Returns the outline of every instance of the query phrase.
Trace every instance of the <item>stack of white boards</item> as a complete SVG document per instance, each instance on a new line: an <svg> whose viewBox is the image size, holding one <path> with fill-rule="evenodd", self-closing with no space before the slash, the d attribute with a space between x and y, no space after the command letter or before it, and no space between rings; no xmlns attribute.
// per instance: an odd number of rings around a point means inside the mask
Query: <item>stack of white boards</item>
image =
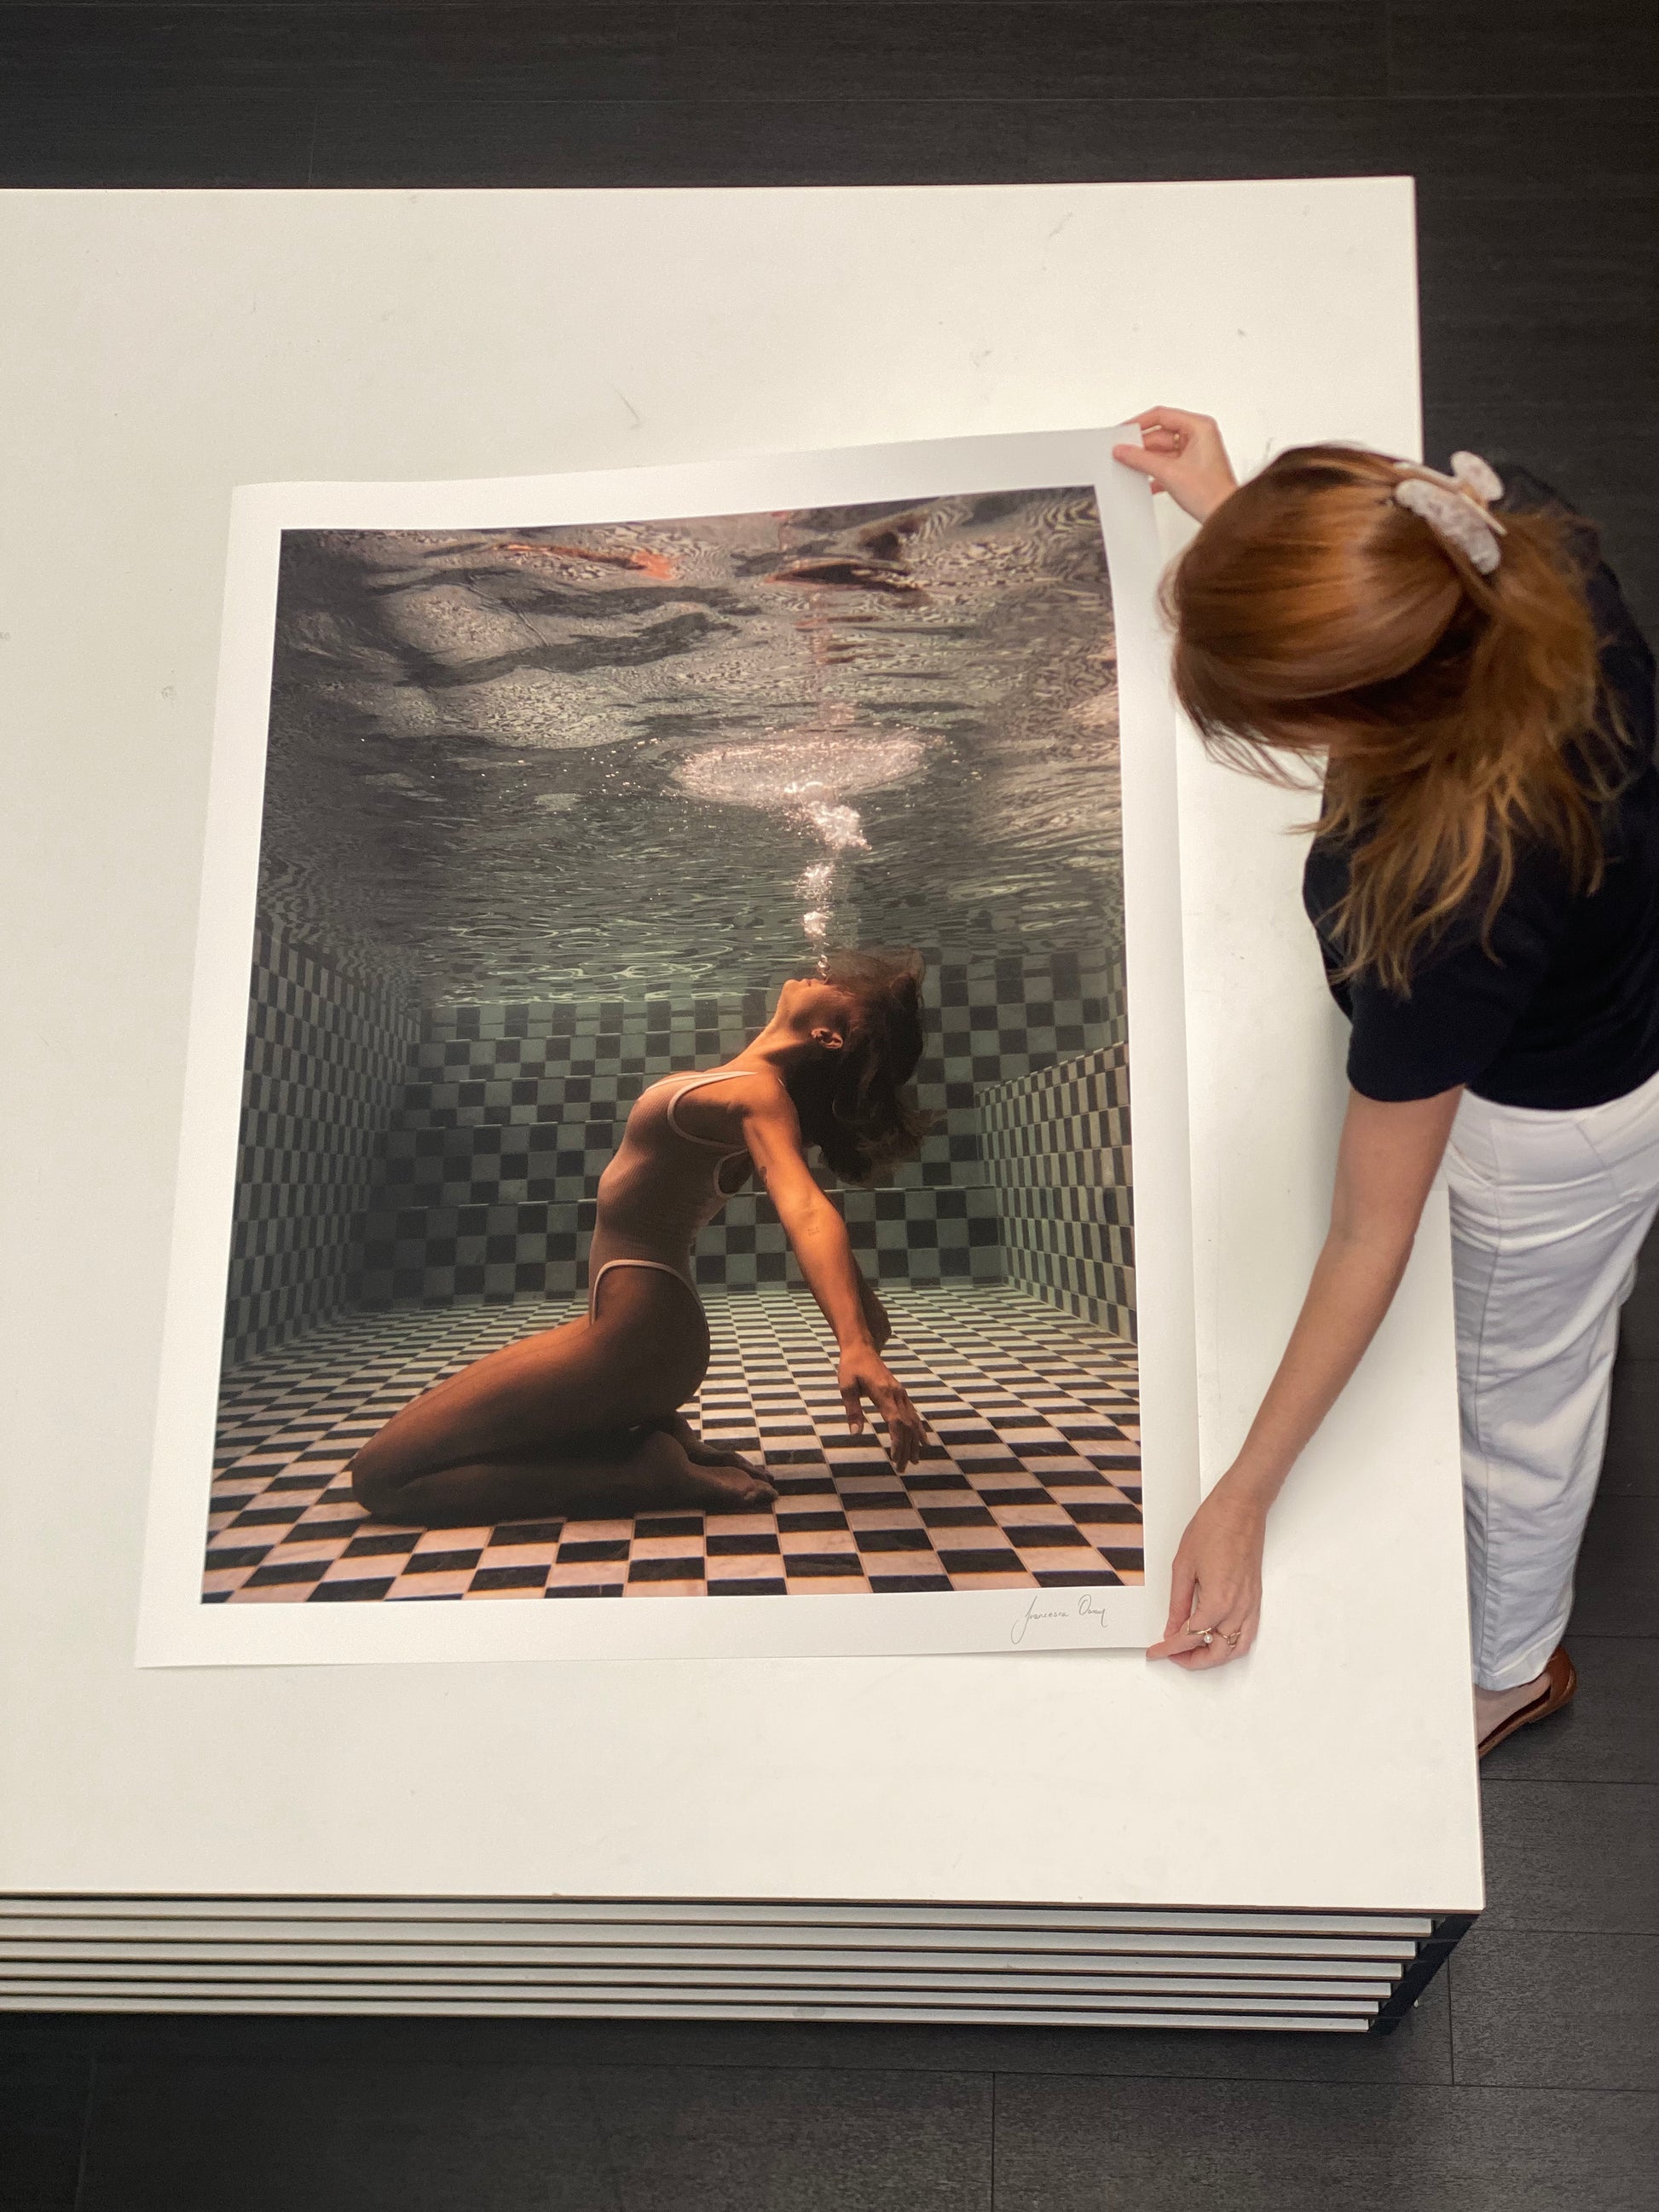
<svg viewBox="0 0 1659 2212"><path fill-rule="evenodd" d="M1262 1638L1242 1664L1192 1676L1119 1652L692 1663L137 1666L143 1515L157 1394L231 490L239 483L506 477L1114 422L1162 396L1216 412L1246 468L1289 443L1338 434L1405 454L1420 441L1410 180L784 192L7 194L0 203L0 280L13 337L0 360L6 506L0 720L19 732L19 850L8 872L11 1161L27 1164L7 1211L8 1490L0 1590L0 2008L398 2012L1364 2030L1401 2016L1480 1904L1444 1201L1432 1200L1407 1277L1380 1338L1273 1512ZM1230 778L1188 741L1178 747L1200 1440L1206 1480L1225 1468L1286 1336L1322 1237L1343 1085L1340 1032L1299 907L1297 822L1314 804Z"/></svg>
<svg viewBox="0 0 1659 2212"><path fill-rule="evenodd" d="M0 2004L9 2009L404 2014L1068 2027L1160 2027L1352 2032L1389 2027L1403 2015L1468 1922L1445 1916L992 1907L508 1899L13 1899L0 1905Z"/></svg>

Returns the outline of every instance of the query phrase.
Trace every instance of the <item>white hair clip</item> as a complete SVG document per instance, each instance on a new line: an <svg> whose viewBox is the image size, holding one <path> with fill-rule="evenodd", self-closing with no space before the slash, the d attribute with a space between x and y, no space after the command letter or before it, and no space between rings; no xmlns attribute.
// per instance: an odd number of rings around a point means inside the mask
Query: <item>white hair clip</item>
<svg viewBox="0 0 1659 2212"><path fill-rule="evenodd" d="M1490 574L1498 567L1504 526L1490 511L1491 503L1503 495L1503 482L1482 457L1462 450L1451 455L1452 473L1448 475L1419 465L1400 464L1401 477L1393 494L1398 504L1424 520L1444 544L1462 552L1480 574Z"/></svg>

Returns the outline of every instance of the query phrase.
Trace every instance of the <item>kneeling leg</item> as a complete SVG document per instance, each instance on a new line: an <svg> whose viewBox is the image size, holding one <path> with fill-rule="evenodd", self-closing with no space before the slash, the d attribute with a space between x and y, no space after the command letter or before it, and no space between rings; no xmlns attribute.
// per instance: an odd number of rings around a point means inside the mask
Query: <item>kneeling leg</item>
<svg viewBox="0 0 1659 2212"><path fill-rule="evenodd" d="M490 1458L397 1478L354 1462L351 1471L355 1494L374 1518L392 1523L428 1527L482 1526L519 1520L613 1518L655 1510L724 1512L764 1509L776 1498L776 1490L747 1468L694 1465L676 1436L656 1427L575 1439L559 1449L532 1456Z"/></svg>

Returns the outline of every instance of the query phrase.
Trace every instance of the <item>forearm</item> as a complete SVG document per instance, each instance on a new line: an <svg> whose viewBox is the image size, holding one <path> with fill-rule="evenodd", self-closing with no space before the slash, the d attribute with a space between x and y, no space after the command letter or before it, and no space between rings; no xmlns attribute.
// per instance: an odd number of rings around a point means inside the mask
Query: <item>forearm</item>
<svg viewBox="0 0 1659 2212"><path fill-rule="evenodd" d="M1261 1613L1262 1553L1267 1513L1297 1459L1352 1376L1392 1302L1407 1266L1426 1197L1449 1136L1463 1091L1455 1086L1424 1098L1380 1102L1352 1088L1339 1144L1329 1229L1290 1340L1238 1455L1188 1522L1172 1564L1170 1603L1164 1637L1150 1651L1188 1669L1221 1664L1250 1648Z"/></svg>
<svg viewBox="0 0 1659 2212"><path fill-rule="evenodd" d="M809 1286L842 1352L854 1348L876 1348L871 1296L859 1270L842 1218L829 1200L820 1197L818 1202L795 1212L783 1224Z"/></svg>
<svg viewBox="0 0 1659 2212"><path fill-rule="evenodd" d="M858 1277L859 1295L866 1323L877 1351L883 1350L892 1335L892 1325L884 1306L859 1266L854 1255L854 1263Z"/></svg>
<svg viewBox="0 0 1659 2212"><path fill-rule="evenodd" d="M1295 1328L1241 1450L1224 1480L1232 1494L1265 1511L1277 1495L1296 1460L1322 1421L1364 1356L1392 1301L1411 1251L1410 1236L1347 1237L1334 1230L1327 1237Z"/></svg>

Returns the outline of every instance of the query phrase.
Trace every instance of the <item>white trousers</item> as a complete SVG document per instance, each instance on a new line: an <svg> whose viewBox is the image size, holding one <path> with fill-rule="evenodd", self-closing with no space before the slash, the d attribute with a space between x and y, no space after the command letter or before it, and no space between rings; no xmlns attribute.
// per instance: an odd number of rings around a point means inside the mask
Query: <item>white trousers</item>
<svg viewBox="0 0 1659 2212"><path fill-rule="evenodd" d="M1632 1285L1637 1255L1659 1204L1659 1075L1623 1098L1591 1109L1547 1112L1495 1105L1465 1093L1446 1155L1453 1242L1458 1367L1474 1681L1490 1690L1510 1688L1536 1677L1560 1638L1571 1611L1575 1564L1602 1462L1620 1308Z"/></svg>

